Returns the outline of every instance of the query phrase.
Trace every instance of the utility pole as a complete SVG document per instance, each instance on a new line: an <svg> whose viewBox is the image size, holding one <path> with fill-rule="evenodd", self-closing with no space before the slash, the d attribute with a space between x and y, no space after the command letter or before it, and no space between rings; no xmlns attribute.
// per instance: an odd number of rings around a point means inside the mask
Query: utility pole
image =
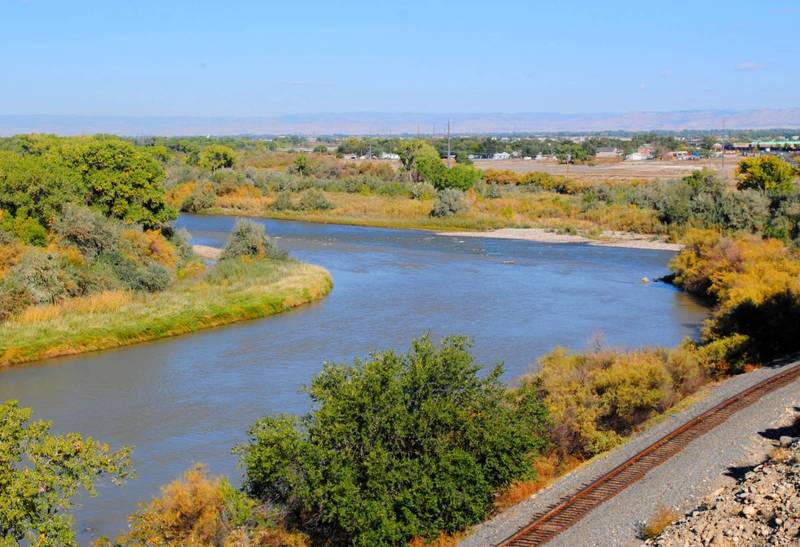
<svg viewBox="0 0 800 547"><path fill-rule="evenodd" d="M450 125L450 121L448 118L447 127L447 165L449 169L451 166L451 138Z"/></svg>
<svg viewBox="0 0 800 547"><path fill-rule="evenodd" d="M721 162L720 173L720 177L724 183L726 181L725 172L725 132L726 122L723 117L722 124L722 149Z"/></svg>

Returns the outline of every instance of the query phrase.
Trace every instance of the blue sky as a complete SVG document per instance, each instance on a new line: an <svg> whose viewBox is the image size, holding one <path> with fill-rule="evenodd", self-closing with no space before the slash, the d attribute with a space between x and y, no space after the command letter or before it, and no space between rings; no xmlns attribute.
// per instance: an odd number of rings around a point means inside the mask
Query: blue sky
<svg viewBox="0 0 800 547"><path fill-rule="evenodd" d="M800 106L800 2L743 1L645 2L544 2L497 0L493 2L385 1L160 1L0 0L0 52L3 68L0 78L0 114L166 115L241 116L328 112L551 112L570 113L721 108L783 108Z"/></svg>

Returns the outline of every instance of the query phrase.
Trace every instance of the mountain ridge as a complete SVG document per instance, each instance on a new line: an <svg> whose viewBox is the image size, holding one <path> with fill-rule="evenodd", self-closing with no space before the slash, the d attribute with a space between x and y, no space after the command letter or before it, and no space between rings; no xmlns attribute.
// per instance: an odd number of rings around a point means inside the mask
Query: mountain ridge
<svg viewBox="0 0 800 547"><path fill-rule="evenodd" d="M518 113L429 113L425 114L369 112L292 114L268 116L98 116L66 115L0 115L0 135L5 136L22 133L53 133L65 135L108 133L131 136L148 135L190 136L195 135L267 135L290 134L323 135L342 134L361 135L418 134L444 133L449 119L454 134L589 132L710 130L725 128L729 130L742 129L800 128L800 108L777 109L653 111L634 111L622 113L591 113L573 114L524 112Z"/></svg>

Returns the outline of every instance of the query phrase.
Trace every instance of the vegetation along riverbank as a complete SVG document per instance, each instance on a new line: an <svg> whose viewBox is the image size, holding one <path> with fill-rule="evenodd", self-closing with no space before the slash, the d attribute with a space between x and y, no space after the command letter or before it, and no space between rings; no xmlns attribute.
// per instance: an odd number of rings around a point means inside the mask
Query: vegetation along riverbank
<svg viewBox="0 0 800 547"><path fill-rule="evenodd" d="M440 140L390 139L383 141L342 142L335 151L323 145L302 152L278 139L267 142L244 139L154 139L141 141L142 149L156 151L165 157L167 202L184 212L226 214L358 225L425 229L440 232L485 231L503 229L537 229L536 240L550 240L562 236L623 246L663 248L664 243L677 244L689 228L709 228L725 233L758 232L782 239L796 238L798 196L778 190L792 185L793 166L777 157L742 158L732 177L704 168L681 178L667 176L655 179L588 179L540 171L519 172L476 168L464 153L457 152L455 159L443 160ZM349 150L369 145L396 160L348 159ZM523 239L531 239L531 232L515 232ZM774 188L765 194L765 177ZM477 144L500 145L488 138Z"/></svg>
<svg viewBox="0 0 800 547"><path fill-rule="evenodd" d="M273 314L323 297L331 289L331 277L321 268L292 261L252 222L239 225L216 263L208 266L192 252L187 233L174 230L169 223L178 213L165 202L164 169L152 155L116 137L63 139L37 136L4 140L0 156L0 366L56 356L110 348Z"/></svg>
<svg viewBox="0 0 800 547"><path fill-rule="evenodd" d="M375 183L374 193L395 187L405 197L381 196L374 203L417 207L432 226L456 225L470 207L506 198L515 223L521 202L554 205L542 219L561 221L593 214L592 229L618 229L673 238L685 245L672 261L670 283L707 299L714 308L698 340L687 340L675 348L612 349L599 345L581 353L558 347L540 359L538 370L508 387L500 381L502 365L485 370L473 359L468 338L455 336L436 342L423 335L406 352L382 351L350 363L327 363L306 389L312 404L304 416L274 415L257 420L236 452L242 464L243 487L194 467L131 517L129 531L109 544L284 545L370 545L445 544L487 516L523 498L581 462L608 451L699 392L702 387L800 349L800 257L798 245L800 210L795 171L786 161L768 157L748 159L739 164L735 189L705 170L675 181L576 189L568 180L536 176L525 182L500 183L466 165L448 167L422 144L410 140L401 155L400 181ZM13 150L3 156L5 182L3 231L6 235L3 283L9 328L25 329L26 317L47 326L18 342L27 348L65 321L64 331L81 322L82 306L102 308L103 298L114 299L133 317L142 299L176 298L175 309L224 312L234 300L225 290L246 292L252 278L279 293L275 309L308 291L302 271L320 282L320 295L331 286L324 272L288 261L255 223L239 222L215 267L207 269L189 253L185 238L164 224L174 215L170 202L194 213L241 202L241 212L265 206L299 215L320 214L342 208L376 198L368 182L349 192L350 175L327 182L313 174L314 164L304 155L289 155L289 173L239 172L240 151L212 142L179 150L154 142L145 148L110 139L64 141L29 137L9 141ZM77 154L85 167L73 175L78 198L69 205L28 197L39 161L52 161L47 173ZM35 514L0 523L0 533L13 539L70 537L67 513L74 488L45 509L62 517L58 537ZM172 181L167 194L141 184L150 172L159 178L159 162L186 173L206 173L200 181ZM108 157L137 160L120 171L138 173L130 193L118 197L125 175L115 175L109 187ZM8 402L4 409L19 436L28 412ZM194 325L203 321L158 316L147 327L167 331L177 322ZM13 497L25 508L40 498L34 488ZM198 294L209 294L212 301L184 309ZM275 181L302 184L302 190L274 188ZM264 150L253 152L266 163L281 158ZM91 465L96 453L76 453L76 460ZM364 208L364 218L374 218L374 209ZM634 218L647 222L619 226ZM236 313L249 309L244 298ZM145 324L153 308L139 316ZM423 197L432 187L436 197ZM157 307L170 309L169 299ZM52 212L39 209L51 202Z"/></svg>

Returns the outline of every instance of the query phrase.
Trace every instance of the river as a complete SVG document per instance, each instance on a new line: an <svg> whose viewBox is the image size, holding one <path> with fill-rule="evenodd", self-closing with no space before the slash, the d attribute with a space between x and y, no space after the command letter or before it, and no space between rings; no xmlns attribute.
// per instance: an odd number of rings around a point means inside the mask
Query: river
<svg viewBox="0 0 800 547"><path fill-rule="evenodd" d="M225 473L237 480L240 473L230 447L244 440L247 428L260 416L270 413L303 413L310 401L301 390L326 360L348 361L374 350L407 348L411 339L429 331L435 337L463 333L475 339L475 354L485 365L504 360L507 381L535 368L536 358L558 344L581 350L598 334L611 346L673 345L686 336L694 336L708 310L687 295L663 283L642 284L641 278L665 275L671 252L490 239L444 237L425 232L266 220L267 229L294 257L326 267L333 274L334 290L324 301L274 317L120 349L23 365L0 372L0 400L12 398L34 409L35 417L52 420L56 432L78 431L115 445L132 444L138 478L120 488L102 484L99 497L82 501L75 520L82 545L101 534L113 537L125 529L126 516L194 462L205 462L214 473ZM182 216L177 224L193 233L193 243L222 246L236 219L230 217Z"/></svg>

